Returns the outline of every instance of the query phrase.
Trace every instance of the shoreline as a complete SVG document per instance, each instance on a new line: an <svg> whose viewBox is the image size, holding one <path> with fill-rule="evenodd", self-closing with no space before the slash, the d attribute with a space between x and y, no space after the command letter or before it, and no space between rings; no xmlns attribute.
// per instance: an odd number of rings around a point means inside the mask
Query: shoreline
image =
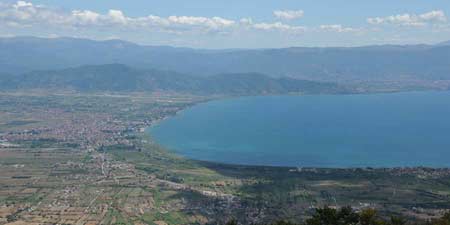
<svg viewBox="0 0 450 225"><path fill-rule="evenodd" d="M149 129L157 125L166 120L178 115L188 109L197 105L214 101L228 100L230 99L254 97L281 96L316 96L314 95L295 94L297 95L274 95L240 96L223 96L216 98L211 98L191 104L173 114L165 116L162 118L151 122L150 126L145 127L144 132L147 137L154 143L161 147L165 151L187 160L202 164L207 164L219 166L242 168L263 168L286 169L292 172L300 170L340 170L379 170L413 170L411 169L420 170L434 170L438 171L445 170L450 170L450 166L425 166L421 165L413 166L360 166L336 167L332 166L329 167L325 166L307 166L303 167L299 166L266 165L252 164L231 163L209 160L205 160L190 158L174 150L171 150L164 146L155 139L153 138ZM398 93L412 93L410 92L395 92L391 93L370 93L350 94L353 95L393 94ZM416 93L431 92L429 91L411 91ZM325 94L328 95L335 96L343 94ZM433 92L450 92L448 91L430 91Z"/></svg>

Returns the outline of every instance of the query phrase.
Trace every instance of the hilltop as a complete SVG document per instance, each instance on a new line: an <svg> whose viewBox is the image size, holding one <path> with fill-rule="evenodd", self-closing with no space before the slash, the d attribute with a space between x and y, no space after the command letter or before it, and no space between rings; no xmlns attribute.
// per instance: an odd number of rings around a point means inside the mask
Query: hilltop
<svg viewBox="0 0 450 225"><path fill-rule="evenodd" d="M416 80L437 81L450 79L450 46L445 44L435 45L385 45L377 46L313 48L298 47L275 49L235 49L213 50L182 48L166 46L144 46L120 40L97 41L85 39L65 38L56 38L50 39L30 37L0 38L0 73L7 73L18 74L38 70L56 70L85 65L97 65L117 63L143 69L167 70L199 76L208 76L225 73L262 73L272 77L290 77L298 79L343 82L376 81L411 81Z"/></svg>
<svg viewBox="0 0 450 225"><path fill-rule="evenodd" d="M282 78L274 78L259 73L221 74L204 77L188 75L175 72L151 69L137 69L121 64L108 64L106 65L94 65L71 68L59 70L35 71L26 73L19 75L10 75L0 76L0 86L6 90L41 89L68 90L83 92L171 92L195 94L240 95L276 94L299 93L344 93L350 90L333 83L301 80L286 77Z"/></svg>

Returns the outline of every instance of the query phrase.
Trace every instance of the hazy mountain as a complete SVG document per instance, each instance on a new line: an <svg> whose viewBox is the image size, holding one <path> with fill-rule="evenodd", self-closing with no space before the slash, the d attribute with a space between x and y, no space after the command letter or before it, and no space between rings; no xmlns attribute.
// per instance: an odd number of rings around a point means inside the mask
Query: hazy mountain
<svg viewBox="0 0 450 225"><path fill-rule="evenodd" d="M334 81L407 80L433 80L450 79L450 46L444 45L428 45L398 46L392 45L357 47L353 48L295 48L273 49L243 50L203 50L184 48L142 46L127 42L117 40L101 41L67 38L45 39L29 37L7 38L0 39L0 72L17 74L34 70L50 70L85 65L119 63L142 69L170 70L188 74L205 76L224 73L262 73L274 77L292 77L309 80Z"/></svg>
<svg viewBox="0 0 450 225"><path fill-rule="evenodd" d="M437 44L439 46L450 46L450 39L449 41L445 41Z"/></svg>
<svg viewBox="0 0 450 225"><path fill-rule="evenodd" d="M40 89L71 90L85 92L112 91L117 92L131 92L144 91L151 92L160 91L199 94L215 94L238 95L267 94L281 94L297 92L308 93L338 93L345 92L348 90L332 83L319 82L299 80L290 78L272 78L262 74L253 73L241 74L226 74L204 77L194 76L167 71L153 70L142 70L131 68L127 66L119 64L109 64L105 65L85 66L60 70L39 71L35 71L19 75L12 75L0 76L0 86L3 90L14 89Z"/></svg>

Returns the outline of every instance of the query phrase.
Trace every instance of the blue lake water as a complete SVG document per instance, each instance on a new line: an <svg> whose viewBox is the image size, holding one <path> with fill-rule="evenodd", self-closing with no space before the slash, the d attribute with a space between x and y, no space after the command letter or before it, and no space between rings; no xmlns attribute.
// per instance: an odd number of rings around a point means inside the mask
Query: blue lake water
<svg viewBox="0 0 450 225"><path fill-rule="evenodd" d="M409 93L358 95L277 96L249 97L212 101L194 106L152 127L148 131L162 145L188 158L236 164L317 167L386 167L411 166L450 167L450 92L415 92Z"/></svg>

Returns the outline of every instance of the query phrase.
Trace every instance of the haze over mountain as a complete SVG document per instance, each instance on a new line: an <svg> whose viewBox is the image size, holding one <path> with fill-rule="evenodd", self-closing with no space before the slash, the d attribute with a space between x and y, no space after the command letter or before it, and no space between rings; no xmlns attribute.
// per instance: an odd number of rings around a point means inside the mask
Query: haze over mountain
<svg viewBox="0 0 450 225"><path fill-rule="evenodd" d="M275 94L298 93L342 93L350 90L332 83L299 80L290 78L272 78L262 74L254 73L232 74L223 74L205 77L193 76L169 71L153 70L142 70L136 69L120 64L108 64L104 65L85 66L60 70L40 71L35 71L19 75L0 76L0 87L4 90L26 90L33 89L70 90L82 92L96 92L100 91L125 92L172 92L198 94L241 95Z"/></svg>
<svg viewBox="0 0 450 225"><path fill-rule="evenodd" d="M442 46L450 46L450 40L448 41L442 42L437 44L437 45Z"/></svg>
<svg viewBox="0 0 450 225"><path fill-rule="evenodd" d="M310 80L341 82L356 81L376 81L393 80L397 81L424 80L450 80L450 46L445 44L435 45L418 45L402 46L390 45L344 48L337 47L329 48L306 48L298 47L279 49L253 49L207 50L158 46L143 46L119 40L97 41L83 39L65 38L46 39L30 37L0 38L0 73L18 74L38 70L52 70L85 65L95 65L115 63L125 64L137 68L148 69L169 70L199 76L208 76L227 73L262 73L274 77L289 77Z"/></svg>

